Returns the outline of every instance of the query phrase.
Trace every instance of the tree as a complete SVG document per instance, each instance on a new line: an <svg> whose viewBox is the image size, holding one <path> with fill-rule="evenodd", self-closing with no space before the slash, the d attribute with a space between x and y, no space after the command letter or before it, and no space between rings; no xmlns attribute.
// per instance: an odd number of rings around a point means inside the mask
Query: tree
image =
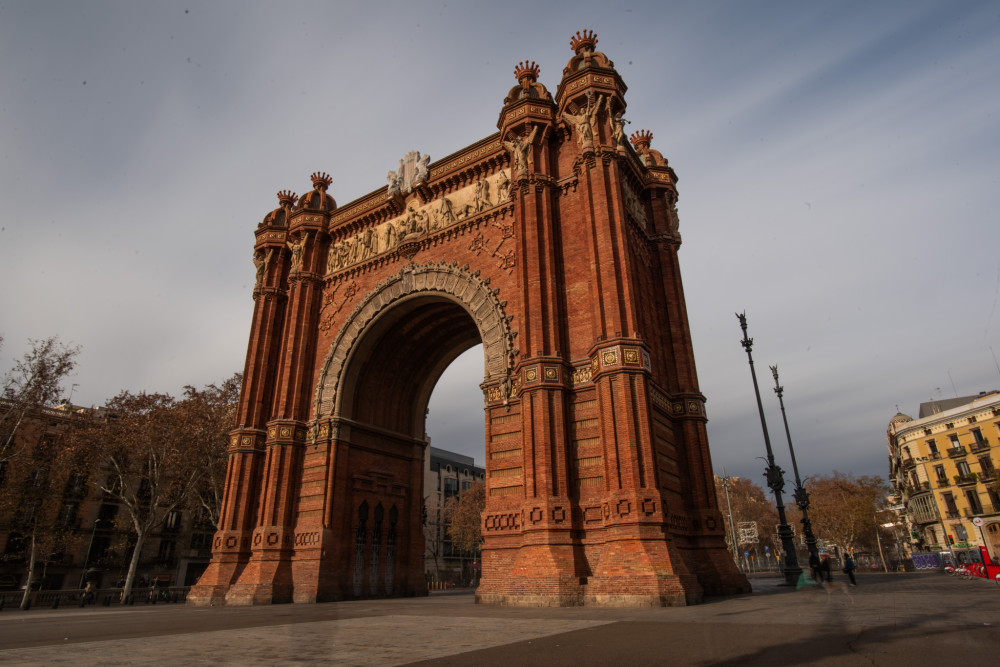
<svg viewBox="0 0 1000 667"><path fill-rule="evenodd" d="M486 495L484 482L475 482L467 489L463 490L459 496L449 499L444 506L449 519L448 526L448 533L456 547L467 554L477 554L483 541L481 530L482 514L485 508Z"/></svg>
<svg viewBox="0 0 1000 667"><path fill-rule="evenodd" d="M229 433L234 426L237 403L242 382L242 373L237 373L218 385L211 384L200 390L192 386L185 386L184 398L177 406L179 421L186 429L195 454L202 460L206 474L193 490L194 498L204 511L205 515L212 525L217 528L220 516L228 462L227 453Z"/></svg>
<svg viewBox="0 0 1000 667"><path fill-rule="evenodd" d="M880 521L876 516L877 512L885 509L887 496L892 490L880 476L855 476L834 471L832 475L811 477L804 483L810 495L810 517L817 537L836 544L850 552L859 551L878 552L877 537Z"/></svg>
<svg viewBox="0 0 1000 667"><path fill-rule="evenodd" d="M772 542L771 537L778 522L776 508L763 488L747 478L729 477L729 504L726 503L726 490L722 485L722 478L716 477L716 492L724 518L727 540L730 547L735 543L739 555L745 551L753 554L759 560L765 556L764 546ZM756 541L741 543L740 523L745 524L752 523L756 525L757 533ZM736 529L735 542L729 519L729 509L730 505L732 510L732 528Z"/></svg>
<svg viewBox="0 0 1000 667"><path fill-rule="evenodd" d="M18 451L17 433L25 419L34 411L47 407L56 402L62 393L62 383L75 367L80 347L63 345L56 336L41 340L29 340L30 350L3 376L2 397L0 404L0 464L12 458ZM4 342L0 336L0 345Z"/></svg>
<svg viewBox="0 0 1000 667"><path fill-rule="evenodd" d="M5 556L25 559L27 572L24 595L21 602L21 609L27 608L32 585L36 581L36 564L54 561L78 539L75 531L79 492L84 487L82 478L74 472L71 460L65 454L55 434L43 433L32 447L19 447L5 463L3 486L4 493L0 494L0 511L9 534ZM32 428L22 429L22 436L28 434L38 436L40 420L32 420Z"/></svg>
<svg viewBox="0 0 1000 667"><path fill-rule="evenodd" d="M123 392L105 404L105 417L74 430L71 445L74 454L87 462L87 469L95 471L95 482L99 490L120 503L125 510L124 520L130 524L135 540L122 594L124 600L131 592L145 540L170 514L183 506L212 472L206 465L205 446L201 439L206 431L203 423L191 421L192 405L178 404L170 395Z"/></svg>

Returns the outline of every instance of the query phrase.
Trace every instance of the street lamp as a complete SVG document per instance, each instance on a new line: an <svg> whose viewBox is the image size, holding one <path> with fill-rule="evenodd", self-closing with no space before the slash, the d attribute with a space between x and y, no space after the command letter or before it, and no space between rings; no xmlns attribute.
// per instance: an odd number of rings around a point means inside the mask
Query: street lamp
<svg viewBox="0 0 1000 667"><path fill-rule="evenodd" d="M784 557L784 566L783 571L787 585L796 585L802 572L798 564L794 546L792 530L786 519L784 506L781 493L784 487L783 472L780 467L775 464L757 381L751 352L753 341L747 334L747 323L745 313L737 313L743 333L742 344L747 353L753 381L755 393L767 454L767 460L768 466L765 473L767 484L774 494L779 517L778 534L781 540Z"/></svg>
<svg viewBox="0 0 1000 667"><path fill-rule="evenodd" d="M797 505L802 513L802 523L807 547L810 554L818 562L819 556L815 536L812 531L811 522L808 515L808 509L810 505L808 492L802 485L798 470L793 446L787 421L786 413L783 401L783 388L779 383L779 378L777 365L769 366L775 381L775 386L774 390L778 397L791 457L796 484L796 488L793 495Z"/></svg>

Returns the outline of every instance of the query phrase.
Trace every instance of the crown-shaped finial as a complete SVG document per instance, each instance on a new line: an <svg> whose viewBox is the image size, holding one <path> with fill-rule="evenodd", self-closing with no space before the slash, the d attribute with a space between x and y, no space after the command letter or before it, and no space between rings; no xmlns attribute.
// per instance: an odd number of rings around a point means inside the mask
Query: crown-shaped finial
<svg viewBox="0 0 1000 667"><path fill-rule="evenodd" d="M279 202L282 207L289 206L293 205L297 198L297 195L293 192L289 190L282 190L277 193L277 195Z"/></svg>
<svg viewBox="0 0 1000 667"><path fill-rule="evenodd" d="M593 51L598 41L596 34L591 30L578 31L571 37L570 46L579 55L584 50Z"/></svg>
<svg viewBox="0 0 1000 667"><path fill-rule="evenodd" d="M518 81L520 82L527 78L532 82L536 81L540 70L539 66L533 61L520 61L513 71Z"/></svg>
<svg viewBox="0 0 1000 667"><path fill-rule="evenodd" d="M314 189L325 192L332 182L332 178L324 172L314 172L311 177Z"/></svg>
<svg viewBox="0 0 1000 667"><path fill-rule="evenodd" d="M653 135L649 130L642 129L632 134L630 140L637 150L644 148L649 148Z"/></svg>

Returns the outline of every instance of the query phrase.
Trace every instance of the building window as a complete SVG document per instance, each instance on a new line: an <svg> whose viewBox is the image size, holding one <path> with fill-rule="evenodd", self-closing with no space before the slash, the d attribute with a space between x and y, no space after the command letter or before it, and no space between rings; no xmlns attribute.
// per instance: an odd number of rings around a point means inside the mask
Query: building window
<svg viewBox="0 0 1000 667"><path fill-rule="evenodd" d="M174 555L176 543L172 540L161 540L158 553L158 560L165 563L171 561Z"/></svg>
<svg viewBox="0 0 1000 667"><path fill-rule="evenodd" d="M992 489L988 488L987 490L990 501L994 512L1000 512L1000 496L997 492Z"/></svg>
<svg viewBox="0 0 1000 667"><path fill-rule="evenodd" d="M968 463L965 461L959 461L957 464L957 469L959 476L965 478L971 476L971 470Z"/></svg>
<svg viewBox="0 0 1000 667"><path fill-rule="evenodd" d="M952 449L959 449L960 445L957 435L949 435L950 445Z"/></svg>
<svg viewBox="0 0 1000 667"><path fill-rule="evenodd" d="M444 494L445 498L448 498L456 496L458 492L458 480L454 478L444 478Z"/></svg>
<svg viewBox="0 0 1000 667"><path fill-rule="evenodd" d="M927 440L927 445L932 458L937 458L938 453L938 449L936 443L934 439Z"/></svg>
<svg viewBox="0 0 1000 667"><path fill-rule="evenodd" d="M988 446L988 443L986 439L983 435L980 428L976 428L970 429L974 439L974 443L976 448L984 448Z"/></svg>
<svg viewBox="0 0 1000 667"><path fill-rule="evenodd" d="M942 493L942 498L945 504L947 513L949 517L957 517L959 513L953 494L949 492Z"/></svg>
<svg viewBox="0 0 1000 667"><path fill-rule="evenodd" d="M62 528L70 528L74 526L76 520L79 503L75 502L66 502L63 507L63 508L60 520L60 524Z"/></svg>
<svg viewBox="0 0 1000 667"><path fill-rule="evenodd" d="M979 498L978 493L975 489L968 489L966 492L966 498L969 504L972 515L980 515L984 512Z"/></svg>
<svg viewBox="0 0 1000 667"><path fill-rule="evenodd" d="M946 476L945 469L943 465L937 465L934 469L938 480L945 480Z"/></svg>
<svg viewBox="0 0 1000 667"><path fill-rule="evenodd" d="M163 530L166 532L175 532L180 529L181 519L181 514L178 510L173 510L166 515L163 525Z"/></svg>

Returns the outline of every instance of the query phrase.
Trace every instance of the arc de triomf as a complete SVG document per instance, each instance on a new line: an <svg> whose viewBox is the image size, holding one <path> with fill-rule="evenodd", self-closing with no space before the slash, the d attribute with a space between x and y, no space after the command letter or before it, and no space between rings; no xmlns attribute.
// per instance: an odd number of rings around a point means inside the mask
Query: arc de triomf
<svg viewBox="0 0 1000 667"><path fill-rule="evenodd" d="M677 253L680 244L675 173L642 130L625 139L625 84L589 30L572 38L573 52L554 97L538 80L539 67L522 61L500 111L499 131L437 162L411 151L389 175L387 185L340 208L327 191L332 180L324 173L312 174L313 190L298 198L288 190L256 229L254 311L236 427L231 436L225 498L211 563L187 599L193 604L264 604L426 594L422 513L426 410L433 386L451 361L477 343L483 344L486 493L479 602L518 605L672 605L698 603L704 595L749 591L725 546L706 434L705 400L698 387Z"/></svg>

